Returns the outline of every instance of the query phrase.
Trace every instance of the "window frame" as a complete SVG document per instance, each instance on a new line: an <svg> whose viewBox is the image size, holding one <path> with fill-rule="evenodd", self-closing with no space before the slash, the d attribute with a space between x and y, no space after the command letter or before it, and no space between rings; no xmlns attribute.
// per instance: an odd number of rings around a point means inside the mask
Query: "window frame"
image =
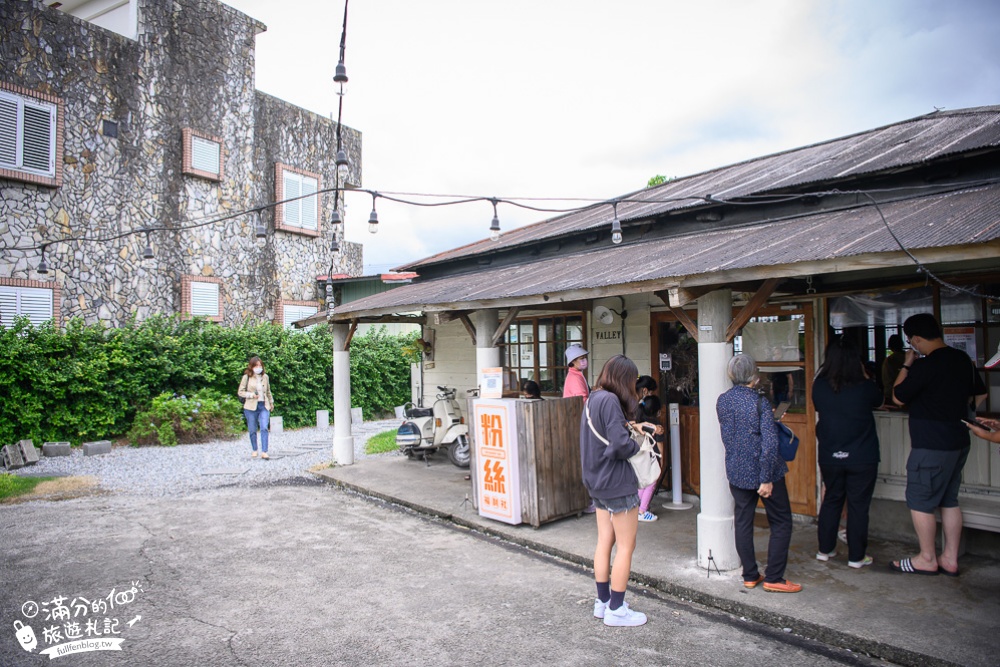
<svg viewBox="0 0 1000 667"><path fill-rule="evenodd" d="M222 322L224 313L223 308L223 289L224 281L220 278L190 275L183 275L182 280L181 313L182 319L190 319L194 317L205 317L207 320L215 322ZM217 316L196 314L192 312L192 305L193 301L192 292L192 283L211 283L218 285L218 299Z"/></svg>
<svg viewBox="0 0 1000 667"><path fill-rule="evenodd" d="M565 362L564 350L569 343L578 342L586 348L588 340L588 320L587 313L583 311L565 311L519 317L514 319L500 343L502 363L505 369L517 374L518 390L522 381L530 378L522 378L521 373L524 369L531 368L534 374L534 380L541 385L540 377L544 368L549 371L553 384L553 389L541 391L544 396L561 396L566 372L568 367ZM562 319L564 333L567 320L579 318L581 330L580 338L566 338L565 333L561 339L556 338L544 341L539 341L539 321ZM514 366L509 362L513 344L519 350L530 343L533 365L529 367L521 364ZM520 340L516 343L511 343L511 332L514 328L530 322L532 326L532 341L526 343ZM562 352L554 348L554 356L544 367L540 363L540 346L542 342L556 346L562 345ZM563 378L562 382L555 381L559 377Z"/></svg>
<svg viewBox="0 0 1000 667"><path fill-rule="evenodd" d="M322 310L322 305L320 301L294 300L279 299L275 308L274 324L281 324L284 328L296 331L305 331L312 328L313 325L304 329L295 329L291 324L285 322L286 308L290 306L298 308L315 308L315 311L306 317L316 314ZM296 318L296 321L305 318Z"/></svg>
<svg viewBox="0 0 1000 667"><path fill-rule="evenodd" d="M46 186L57 187L62 186L63 166L64 123L64 104L61 98L0 81L0 97L14 101L17 105L17 115L15 129L15 160L13 164L0 164L0 178L4 178ZM44 108L55 117L50 124L49 141L49 160L51 168L44 172L23 166L24 120L23 108L26 103L36 108Z"/></svg>
<svg viewBox="0 0 1000 667"><path fill-rule="evenodd" d="M37 326L51 319L56 326L60 326L61 320L61 286L57 283L22 279L0 278L0 288L12 288L16 290L31 289L50 290L51 294L51 310L50 317L40 323L33 323ZM0 326L8 328L13 324L13 317L8 322L8 313L0 311ZM15 312L15 316L21 314Z"/></svg>
<svg viewBox="0 0 1000 667"><path fill-rule="evenodd" d="M222 138L200 132L191 128L182 128L182 174L194 176L218 182L224 178L226 153ZM219 149L219 167L218 172L207 171L196 167L194 163L194 144L195 138L217 144Z"/></svg>
<svg viewBox="0 0 1000 667"><path fill-rule="evenodd" d="M286 198L285 185L285 173L292 174L300 179L307 178L314 179L316 183L314 193L316 229L310 229L287 221L286 210L286 204L280 204L275 207L275 229L312 237L320 237L322 232L322 211L320 190L322 190L322 175L279 162L275 166L275 201L281 201ZM304 198L298 201L299 206L307 203L310 199Z"/></svg>

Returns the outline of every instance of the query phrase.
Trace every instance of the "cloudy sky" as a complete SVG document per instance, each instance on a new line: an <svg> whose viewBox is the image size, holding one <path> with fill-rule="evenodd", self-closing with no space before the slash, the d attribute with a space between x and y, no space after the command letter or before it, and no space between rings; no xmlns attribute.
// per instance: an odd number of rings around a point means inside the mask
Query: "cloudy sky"
<svg viewBox="0 0 1000 667"><path fill-rule="evenodd" d="M354 0L349 5L346 62L350 79L344 103L344 123L363 132L363 186L377 191L478 196L605 199L642 188L652 175L681 176L918 116L934 111L1000 103L1000 3L993 0L654 0ZM257 40L257 88L323 115L336 114L337 96L332 77L338 56L344 0L224 0L269 27ZM379 200L380 233L372 237L366 230L371 198L361 193L347 195L347 238L364 244L367 274L487 237L492 210L486 202L438 208L402 206ZM549 217L500 204L499 216L504 230Z"/></svg>

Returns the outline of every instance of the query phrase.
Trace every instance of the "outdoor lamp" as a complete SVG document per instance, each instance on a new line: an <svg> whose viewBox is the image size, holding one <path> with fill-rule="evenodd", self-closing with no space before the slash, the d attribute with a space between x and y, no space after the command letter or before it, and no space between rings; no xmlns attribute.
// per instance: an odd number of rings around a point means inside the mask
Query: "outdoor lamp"
<svg viewBox="0 0 1000 667"><path fill-rule="evenodd" d="M336 208L332 213L330 219L330 225L338 225L342 223L342 218L338 210Z"/></svg>
<svg viewBox="0 0 1000 667"><path fill-rule="evenodd" d="M611 239L613 244L617 245L622 242L622 228L617 212L617 202L613 202L614 212L614 218L612 224L612 230Z"/></svg>
<svg viewBox="0 0 1000 667"><path fill-rule="evenodd" d="M339 244L336 233L335 231L331 243L330 248L331 252L336 253L340 250ZM328 286L329 289L329 283Z"/></svg>
<svg viewBox="0 0 1000 667"><path fill-rule="evenodd" d="M337 173L341 180L345 181L349 175L349 169L350 163L345 151L341 149L338 149L335 160Z"/></svg>
<svg viewBox="0 0 1000 667"><path fill-rule="evenodd" d="M495 198L490 200L492 201L494 212L490 227L491 236L490 237L492 241L498 241L500 237L500 225L496 209L498 201Z"/></svg>
<svg viewBox="0 0 1000 667"><path fill-rule="evenodd" d="M333 78L334 81L339 84L343 84L348 82L348 77L346 73L346 68L342 59L338 63L335 69L335 74Z"/></svg>
<svg viewBox="0 0 1000 667"><path fill-rule="evenodd" d="M142 254L142 258L145 260L152 259L154 258L153 248L152 250L148 231L146 237L147 244Z"/></svg>
<svg viewBox="0 0 1000 667"><path fill-rule="evenodd" d="M266 238L267 232L266 228L260 215L260 213L258 210L258 218L255 230L255 235L257 239L261 239Z"/></svg>
<svg viewBox="0 0 1000 667"><path fill-rule="evenodd" d="M41 254L39 263L37 267L37 273L44 275L49 273L49 268L47 263L45 259L45 251L48 245L41 245Z"/></svg>
<svg viewBox="0 0 1000 667"><path fill-rule="evenodd" d="M377 212L375 206L375 201L378 195L374 192L372 193L373 199L373 207L369 217L369 225L368 229L371 234L376 234L378 230L378 224L379 222Z"/></svg>

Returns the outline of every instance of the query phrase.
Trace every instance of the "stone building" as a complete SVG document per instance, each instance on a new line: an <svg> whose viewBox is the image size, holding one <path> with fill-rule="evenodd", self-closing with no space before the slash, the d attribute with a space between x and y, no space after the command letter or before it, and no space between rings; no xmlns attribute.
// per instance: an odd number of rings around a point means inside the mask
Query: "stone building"
<svg viewBox="0 0 1000 667"><path fill-rule="evenodd" d="M255 90L255 37L266 29L260 22L215 0L131 0L127 2L8 0L0 4L0 322L7 324L19 313L40 322L53 317L58 325L73 317L117 326L131 318L174 313L202 315L229 325L250 321L292 321L316 312L323 298L315 277L326 273L361 275L361 245L344 242L342 224L334 229L329 221L335 207L337 123ZM360 186L361 133L343 126L340 139L352 165L345 182ZM315 192L314 196L274 206L268 204ZM254 234L261 224L268 232L262 240ZM341 252L330 252L334 234Z"/></svg>

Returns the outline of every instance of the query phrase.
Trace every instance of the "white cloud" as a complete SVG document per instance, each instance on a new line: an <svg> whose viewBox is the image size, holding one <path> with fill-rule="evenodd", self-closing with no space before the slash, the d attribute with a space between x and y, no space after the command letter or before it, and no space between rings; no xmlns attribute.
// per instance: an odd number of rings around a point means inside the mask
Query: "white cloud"
<svg viewBox="0 0 1000 667"><path fill-rule="evenodd" d="M364 187L387 191L513 196L607 198L642 187L653 173L680 176L932 112L934 106L952 108L996 103L1000 82L1000 8L989 0L890 0L874 3L863 0L784 0L680 2L625 0L615 3L586 0L508 0L500 4L456 0L354 0L349 11L346 64L350 78L343 122L363 132ZM257 37L257 84L262 90L325 115L337 109L332 77L338 54L343 3L318 0L276 3L271 0L226 0L231 5L265 22L269 31ZM366 231L371 199L355 193L348 200L348 238L365 243L365 264L399 264L486 237L492 210L487 202L426 210L379 201L380 233L373 238ZM503 229L548 217L501 206Z"/></svg>

